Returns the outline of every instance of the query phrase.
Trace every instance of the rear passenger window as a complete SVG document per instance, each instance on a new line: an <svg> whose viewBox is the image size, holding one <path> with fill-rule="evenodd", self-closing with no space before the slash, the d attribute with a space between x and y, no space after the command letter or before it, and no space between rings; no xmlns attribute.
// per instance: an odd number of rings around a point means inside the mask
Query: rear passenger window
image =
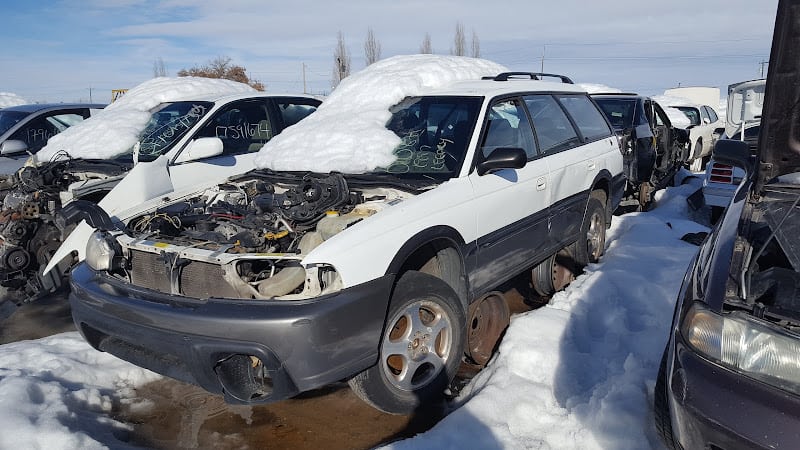
<svg viewBox="0 0 800 450"><path fill-rule="evenodd" d="M481 150L484 157L488 157L495 148L523 148L529 160L536 156L536 148L528 118L519 100L514 99L496 103L489 109L489 120L487 130Z"/></svg>
<svg viewBox="0 0 800 450"><path fill-rule="evenodd" d="M290 100L278 99L276 102L282 118L284 128L288 127L295 124L313 112L317 109L317 105L305 99L294 99Z"/></svg>
<svg viewBox="0 0 800 450"><path fill-rule="evenodd" d="M553 153L577 146L580 142L577 133L563 110L555 99L549 95L534 95L523 97L532 119L534 129L538 140L539 148L542 153Z"/></svg>
<svg viewBox="0 0 800 450"><path fill-rule="evenodd" d="M562 104L572 117L585 141L588 142L604 138L611 135L611 130L603 115L586 95L572 95L570 96L557 96Z"/></svg>

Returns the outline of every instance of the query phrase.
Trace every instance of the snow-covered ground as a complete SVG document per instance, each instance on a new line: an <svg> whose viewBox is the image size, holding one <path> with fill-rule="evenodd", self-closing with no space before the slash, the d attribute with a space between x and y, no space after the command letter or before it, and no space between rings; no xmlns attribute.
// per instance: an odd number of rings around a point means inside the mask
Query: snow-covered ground
<svg viewBox="0 0 800 450"><path fill-rule="evenodd" d="M698 248L679 239L688 232L707 231L702 214L690 211L685 198L701 186L699 180L691 178L687 184L656 193L656 208L649 212L615 216L607 237L607 251L599 264L590 265L566 290L555 295L548 306L514 317L496 356L463 390L457 402L461 406L427 433L391 445L396 449L441 448L645 449L661 447L652 424L651 404L658 365L668 334L675 299L685 270ZM156 380L160 376L89 348L75 331L37 340L0 345L0 448L42 448L53 449L130 448L117 436L124 436L131 427L109 417L113 398L125 403L131 396L131 388Z"/></svg>

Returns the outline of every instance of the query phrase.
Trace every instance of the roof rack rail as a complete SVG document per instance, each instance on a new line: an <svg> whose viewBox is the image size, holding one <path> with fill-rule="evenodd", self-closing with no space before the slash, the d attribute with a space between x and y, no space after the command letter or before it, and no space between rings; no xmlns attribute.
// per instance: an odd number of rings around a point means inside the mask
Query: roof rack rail
<svg viewBox="0 0 800 450"><path fill-rule="evenodd" d="M574 84L571 79L563 75L547 73L523 72L504 72L494 76L486 76L482 77L483 80L506 81L512 78L523 76L530 77L531 80L539 80L543 77L556 78L560 79L562 83Z"/></svg>

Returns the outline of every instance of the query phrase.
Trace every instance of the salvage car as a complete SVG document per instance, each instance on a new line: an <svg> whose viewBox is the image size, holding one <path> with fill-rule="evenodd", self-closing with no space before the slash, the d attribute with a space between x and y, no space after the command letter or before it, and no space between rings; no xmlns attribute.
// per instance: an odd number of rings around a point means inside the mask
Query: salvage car
<svg viewBox="0 0 800 450"><path fill-rule="evenodd" d="M28 104L4 108L0 110L0 175L9 175L22 167L28 157L45 146L49 138L63 131L69 127L90 117L92 113L106 107L102 104L75 104L59 103L57 104Z"/></svg>
<svg viewBox="0 0 800 450"><path fill-rule="evenodd" d="M800 439L800 258L800 150L797 144L800 134L800 61L795 43L800 39L800 0L780 0L778 7L756 157L745 142L734 140L719 140L715 150L715 158L744 169L746 176L720 221L700 248L685 277L679 293L669 338L662 360L655 388L654 406L656 426L667 447L690 449L796 448Z"/></svg>
<svg viewBox="0 0 800 450"><path fill-rule="evenodd" d="M659 104L648 97L630 93L596 93L591 95L603 111L621 140L625 164L625 174L627 179L626 196L641 209L646 209L651 205L654 192L665 187L671 183L675 174L685 161L686 147L689 141L689 136L686 130L673 126L667 114Z"/></svg>
<svg viewBox="0 0 800 450"><path fill-rule="evenodd" d="M688 104L674 104L669 107L679 110L689 119L691 124L687 129L689 133L688 155L686 161L691 171L695 172L699 172L705 169L705 167L710 159L711 151L716 140L715 135L716 130L722 126L723 122L719 117L713 108L707 105Z"/></svg>
<svg viewBox="0 0 800 450"><path fill-rule="evenodd" d="M727 120L723 139L736 139L746 142L751 150L755 154L757 147L760 130L760 121L764 99L765 79L758 79L731 84L728 88ZM711 220L714 224L730 202L735 192L745 175L744 170L713 159L713 155L706 168L703 186L703 193L705 204L711 207Z"/></svg>
<svg viewBox="0 0 800 450"><path fill-rule="evenodd" d="M433 55L413 55L385 59L344 80L315 115L263 149L261 155L277 158L279 143L297 143L290 157L324 153L327 148L305 149L303 142L325 142L330 130L337 129L359 148L342 147L355 163L386 152L386 164L359 172L258 169L215 187L164 202L125 221L97 214L84 261L72 271L70 303L76 327L93 347L165 375L197 385L234 403L270 403L347 378L355 393L372 406L389 413L409 414L422 404L441 398L463 358L486 364L509 318L508 307L497 286L520 273L533 271L532 281L545 291L560 289L568 278L558 267L559 256L581 267L600 260L611 215L623 192L622 155L610 125L591 98L564 75L551 82L536 73L496 73L499 66L488 61ZM333 159L304 158L297 165L347 167ZM367 127L388 140L367 153ZM423 82L448 76L433 86ZM342 116L352 121L342 130ZM476 75L464 81L464 72Z"/></svg>
<svg viewBox="0 0 800 450"><path fill-rule="evenodd" d="M105 202L118 207L127 206L176 191L216 183L231 175L251 170L256 152L274 136L314 111L321 101L313 96L299 95L279 95L253 92L245 94L211 94L162 103L151 110L151 115L131 153L108 159L74 158L59 155L51 160L27 166L0 185L2 204L0 211L0 304L1 318L12 313L20 304L34 300L63 286L68 272L77 261L77 255L59 247L74 226L67 227L56 220L62 207L78 199L92 203ZM121 183L119 197L105 198L115 186ZM53 260L49 270L43 269Z"/></svg>

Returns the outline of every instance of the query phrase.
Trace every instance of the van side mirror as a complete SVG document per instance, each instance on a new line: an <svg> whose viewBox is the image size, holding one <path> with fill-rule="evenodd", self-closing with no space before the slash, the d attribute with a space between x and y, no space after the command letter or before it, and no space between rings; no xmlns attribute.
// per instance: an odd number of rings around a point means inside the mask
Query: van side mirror
<svg viewBox="0 0 800 450"><path fill-rule="evenodd" d="M712 156L715 161L744 169L750 175L753 169L752 155L748 145L745 141L726 139L716 141L712 154Z"/></svg>
<svg viewBox="0 0 800 450"><path fill-rule="evenodd" d="M495 171L503 169L518 169L524 167L527 162L527 156L525 152L522 148L511 148L501 147L493 150L490 155L477 165L477 171L478 175L483 175Z"/></svg>
<svg viewBox="0 0 800 450"><path fill-rule="evenodd" d="M216 137L205 137L201 138L198 138L190 142L187 146L177 157L173 163L181 163L195 161L220 155L223 153L223 144L220 138Z"/></svg>
<svg viewBox="0 0 800 450"><path fill-rule="evenodd" d="M23 153L28 151L28 146L24 141L20 140L7 140L0 145L0 155L7 155L19 153Z"/></svg>

